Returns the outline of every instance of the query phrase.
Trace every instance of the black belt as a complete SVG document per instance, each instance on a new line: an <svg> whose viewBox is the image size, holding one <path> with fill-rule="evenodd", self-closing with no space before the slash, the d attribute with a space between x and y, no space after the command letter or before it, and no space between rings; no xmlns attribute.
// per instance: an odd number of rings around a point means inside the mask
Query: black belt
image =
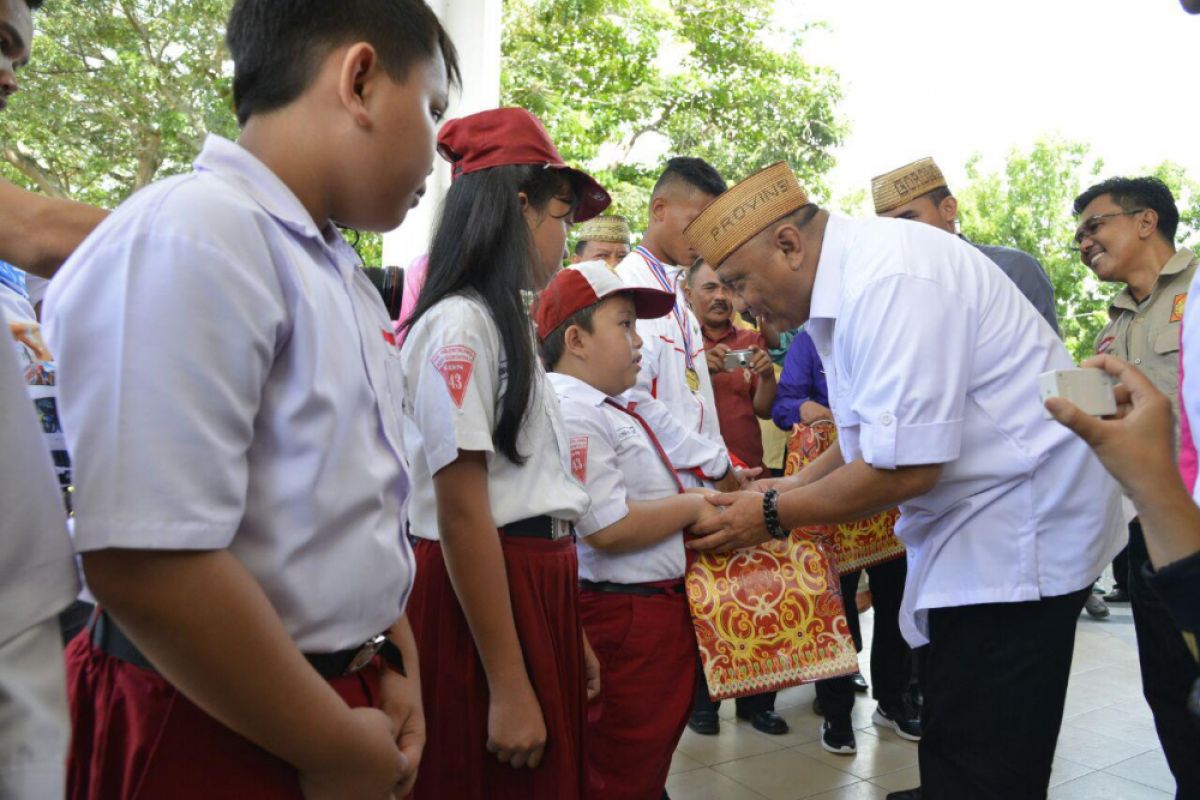
<svg viewBox="0 0 1200 800"><path fill-rule="evenodd" d="M663 587L643 584L630 584L602 581L593 581L581 578L580 585L583 590L619 594L627 594L641 596L674 596L684 594L686 590L682 579L676 584Z"/></svg>
<svg viewBox="0 0 1200 800"><path fill-rule="evenodd" d="M573 527L570 522L544 515L516 521L500 527L504 534L508 536L549 539L555 540L570 536L573 532Z"/></svg>
<svg viewBox="0 0 1200 800"><path fill-rule="evenodd" d="M330 653L314 654L304 654L305 658L322 677L329 680L356 672L369 664L376 655L381 656L393 670L406 675L400 649L382 634L369 640L359 647ZM136 646L115 624L106 612L98 610L93 616L90 626L90 636L92 644L113 658L153 672L158 672Z"/></svg>

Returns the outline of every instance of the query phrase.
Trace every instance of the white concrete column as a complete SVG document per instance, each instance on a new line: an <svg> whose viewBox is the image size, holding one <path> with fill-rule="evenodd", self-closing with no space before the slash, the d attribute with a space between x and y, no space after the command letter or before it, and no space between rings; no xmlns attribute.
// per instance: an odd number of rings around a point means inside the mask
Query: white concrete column
<svg viewBox="0 0 1200 800"><path fill-rule="evenodd" d="M448 118L459 117L499 105L500 82L501 0L427 0L446 28L457 49L463 82L461 94L452 93ZM434 172L427 184L427 192L418 208L410 211L401 227L383 236L383 265L405 266L414 258L427 252L436 219L443 199L450 184L449 165L438 156L435 160Z"/></svg>

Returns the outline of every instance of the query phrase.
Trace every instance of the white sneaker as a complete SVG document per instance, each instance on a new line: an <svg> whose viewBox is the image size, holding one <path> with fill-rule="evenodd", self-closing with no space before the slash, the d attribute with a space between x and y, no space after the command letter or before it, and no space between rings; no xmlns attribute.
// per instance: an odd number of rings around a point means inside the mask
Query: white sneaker
<svg viewBox="0 0 1200 800"><path fill-rule="evenodd" d="M1110 616L1109 608L1101 596L1093 592L1088 594L1084 607L1088 615L1095 619L1104 619Z"/></svg>

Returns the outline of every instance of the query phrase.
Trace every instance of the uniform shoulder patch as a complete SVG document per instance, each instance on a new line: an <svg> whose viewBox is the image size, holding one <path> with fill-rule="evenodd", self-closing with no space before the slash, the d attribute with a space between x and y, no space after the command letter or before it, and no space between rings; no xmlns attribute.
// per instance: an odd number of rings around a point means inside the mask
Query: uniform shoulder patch
<svg viewBox="0 0 1200 800"><path fill-rule="evenodd" d="M1187 293L1185 292L1174 296L1172 304L1172 311L1169 320L1170 323L1178 322L1182 320L1184 315Z"/></svg>
<svg viewBox="0 0 1200 800"><path fill-rule="evenodd" d="M586 484L587 476L587 458L589 439L587 435L571 436L569 441L570 449L571 470L576 479Z"/></svg>
<svg viewBox="0 0 1200 800"><path fill-rule="evenodd" d="M449 345L441 348L435 352L431 359L431 363L442 377L453 402L457 408L462 409L465 394L471 380L476 354L474 350L464 345Z"/></svg>

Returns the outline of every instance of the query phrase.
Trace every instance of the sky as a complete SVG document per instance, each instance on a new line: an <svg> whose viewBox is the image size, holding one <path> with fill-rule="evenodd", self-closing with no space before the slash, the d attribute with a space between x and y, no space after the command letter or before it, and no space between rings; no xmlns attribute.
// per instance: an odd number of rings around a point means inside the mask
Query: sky
<svg viewBox="0 0 1200 800"><path fill-rule="evenodd" d="M805 60L838 70L845 97L839 109L852 126L844 145L835 151L839 163L829 178L835 198L868 187L871 177L924 156L933 156L953 188L965 179L964 164L973 153L982 152L986 169L999 169L1011 148L1026 150L1040 137L1051 135L1087 142L1106 163L1102 176L1139 170L1168 159L1184 165L1192 179L1200 180L1200 66L1200 16L1187 16L1176 0L847 0L779 0L777 14L784 23L826 21L829 29L809 33L802 48Z"/></svg>

